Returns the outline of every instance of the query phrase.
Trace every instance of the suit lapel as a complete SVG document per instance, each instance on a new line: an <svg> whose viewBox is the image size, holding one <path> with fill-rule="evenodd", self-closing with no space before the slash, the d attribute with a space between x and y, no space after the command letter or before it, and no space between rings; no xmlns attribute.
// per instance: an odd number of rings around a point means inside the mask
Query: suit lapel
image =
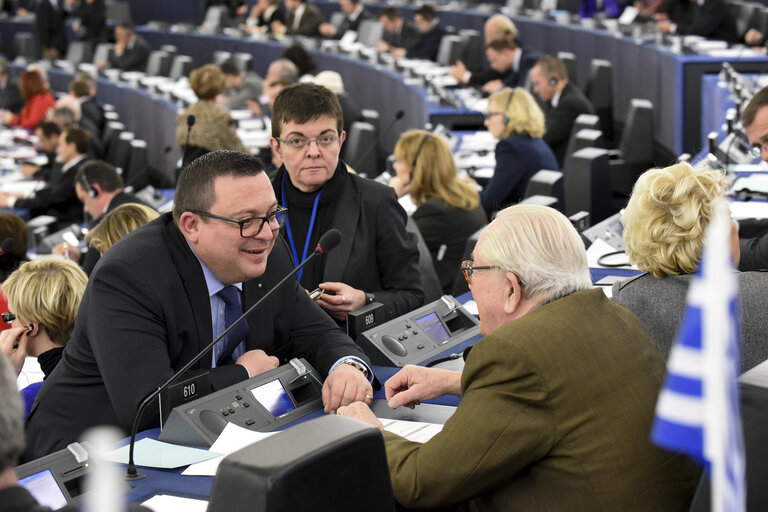
<svg viewBox="0 0 768 512"><path fill-rule="evenodd" d="M338 202L333 220L332 227L340 230L343 235L340 244L326 256L326 261L323 276L323 282L337 282L341 281L351 253L360 213L359 203L360 199L359 195L355 194L353 181L354 177L350 175ZM344 165L341 161L339 165Z"/></svg>

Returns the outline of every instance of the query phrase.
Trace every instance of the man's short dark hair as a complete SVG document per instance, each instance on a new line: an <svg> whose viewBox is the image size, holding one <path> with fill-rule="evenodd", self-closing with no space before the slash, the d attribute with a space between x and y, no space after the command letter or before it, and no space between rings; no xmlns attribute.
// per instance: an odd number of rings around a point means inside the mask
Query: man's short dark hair
<svg viewBox="0 0 768 512"><path fill-rule="evenodd" d="M761 108L768 105L768 87L764 87L754 95L742 113L741 118L742 125L745 127L749 127L753 123L758 112Z"/></svg>
<svg viewBox="0 0 768 512"><path fill-rule="evenodd" d="M503 38L498 38L491 41L486 45L486 49L492 49L498 52L509 50L514 50L518 48L517 44L513 41L509 39Z"/></svg>
<svg viewBox="0 0 768 512"><path fill-rule="evenodd" d="M220 176L248 177L257 175L265 171L265 166L262 160L258 157L235 151L222 150L208 153L201 156L188 164L182 169L176 188L174 200L173 218L177 225L182 214L187 211L194 210L208 212L215 201L215 192L214 179Z"/></svg>
<svg viewBox="0 0 768 512"><path fill-rule="evenodd" d="M538 67L543 74L556 77L561 81L570 79L569 78L566 65L561 59L550 55L546 55L537 61L534 67Z"/></svg>
<svg viewBox="0 0 768 512"><path fill-rule="evenodd" d="M123 21L117 26L123 29L132 34L135 34L136 30L134 23L130 21Z"/></svg>
<svg viewBox="0 0 768 512"><path fill-rule="evenodd" d="M90 134L85 130L76 127L72 127L66 130L65 141L68 144L74 143L77 151L80 154L88 153L90 141Z"/></svg>
<svg viewBox="0 0 768 512"><path fill-rule="evenodd" d="M383 8L379 12L379 18L384 17L390 20L401 19L402 17L400 10L395 7L388 6Z"/></svg>
<svg viewBox="0 0 768 512"><path fill-rule="evenodd" d="M341 134L343 127L343 113L337 96L327 88L313 83L301 83L284 88L276 97L272 111L272 137L279 137L284 124L291 122L302 124L327 116L337 120L337 132Z"/></svg>
<svg viewBox="0 0 768 512"><path fill-rule="evenodd" d="M230 59L223 62L220 66L221 70L225 75L234 76L239 76L241 73L241 69L234 60Z"/></svg>
<svg viewBox="0 0 768 512"><path fill-rule="evenodd" d="M62 131L60 126L54 122L50 121L41 121L36 127L36 129L40 129L45 137L49 137L53 135L61 135Z"/></svg>
<svg viewBox="0 0 768 512"><path fill-rule="evenodd" d="M9 468L14 467L24 448L25 439L24 434L23 419L24 411L20 394L17 389L16 382L10 363L4 354L0 354L0 473Z"/></svg>
<svg viewBox="0 0 768 512"><path fill-rule="evenodd" d="M302 44L297 43L283 50L281 57L292 61L297 69L300 76L308 74L315 74L317 67L314 57L306 50Z"/></svg>
<svg viewBox="0 0 768 512"><path fill-rule="evenodd" d="M75 183L79 183L84 190L88 191L94 184L98 184L103 191L108 192L113 192L121 190L124 186L123 179L117 171L115 167L108 163L100 160L92 160L80 167L75 176Z"/></svg>
<svg viewBox="0 0 768 512"><path fill-rule="evenodd" d="M90 84L83 80L76 78L70 82L69 86L69 90L72 95L76 98L81 98L90 96Z"/></svg>
<svg viewBox="0 0 768 512"><path fill-rule="evenodd" d="M431 5L425 4L420 7L414 11L414 15L418 15L424 18L425 20L430 21L434 20L436 18L437 14L435 10Z"/></svg>
<svg viewBox="0 0 768 512"><path fill-rule="evenodd" d="M0 57L0 75L5 75L10 77L11 73L11 68L9 63L8 60L3 57Z"/></svg>

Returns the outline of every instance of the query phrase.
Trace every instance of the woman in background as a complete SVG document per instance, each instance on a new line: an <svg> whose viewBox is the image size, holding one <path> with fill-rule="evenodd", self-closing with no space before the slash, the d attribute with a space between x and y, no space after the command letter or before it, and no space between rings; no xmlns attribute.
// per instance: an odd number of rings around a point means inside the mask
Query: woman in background
<svg viewBox="0 0 768 512"><path fill-rule="evenodd" d="M459 270L467 239L486 224L486 218L475 183L469 178L459 178L453 156L447 143L440 137L423 130L411 130L402 134L395 148L395 170L397 174L390 183L395 189L400 198L408 192L417 208L412 215L430 251L443 292L449 293Z"/></svg>
<svg viewBox="0 0 768 512"><path fill-rule="evenodd" d="M613 299L631 309L643 323L656 342L663 359L668 358L685 307L687 292L700 258L708 226L714 214L715 201L722 199L727 180L719 170L695 169L685 162L660 169L651 169L638 178L622 218L628 259L646 273L613 284ZM738 272L742 349L742 371L746 371L768 358L768 344L765 340L765 334L768 330L768 318L765 314L765 305L768 300L768 274L761 272ZM735 267L739 260L738 227L733 223L731 242Z"/></svg>
<svg viewBox="0 0 768 512"><path fill-rule="evenodd" d="M55 104L55 100L46 85L45 80L41 73L35 70L26 70L21 73L19 80L19 88L21 95L25 102L19 114L14 114L7 112L2 112L2 120L5 125L16 126L32 130L37 127L40 122L44 120L48 110L53 108Z"/></svg>
<svg viewBox="0 0 768 512"><path fill-rule="evenodd" d="M88 246L92 247L102 254L123 237L147 223L157 218L159 214L153 209L147 206L136 203L128 203L120 206L105 215L101 222L86 234L85 240Z"/></svg>
<svg viewBox="0 0 768 512"><path fill-rule="evenodd" d="M523 199L526 188L531 177L541 169L554 170L559 169L555 155L542 138L545 132L545 121L543 113L530 93L521 88L505 88L490 97L484 123L489 132L498 140L495 150L496 161L494 175L481 192L482 204L489 216L506 206L516 203Z"/></svg>

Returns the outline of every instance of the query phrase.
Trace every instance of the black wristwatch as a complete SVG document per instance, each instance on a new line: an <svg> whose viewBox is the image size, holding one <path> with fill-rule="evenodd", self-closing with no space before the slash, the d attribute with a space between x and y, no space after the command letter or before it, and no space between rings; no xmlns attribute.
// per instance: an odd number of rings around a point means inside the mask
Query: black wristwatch
<svg viewBox="0 0 768 512"><path fill-rule="evenodd" d="M375 301L375 297L374 294L366 292L365 294L366 298L366 300L365 305L370 304Z"/></svg>
<svg viewBox="0 0 768 512"><path fill-rule="evenodd" d="M363 373L366 378L370 377L369 376L369 370L364 365L357 361L353 359L345 359L338 364L347 364L357 369Z"/></svg>

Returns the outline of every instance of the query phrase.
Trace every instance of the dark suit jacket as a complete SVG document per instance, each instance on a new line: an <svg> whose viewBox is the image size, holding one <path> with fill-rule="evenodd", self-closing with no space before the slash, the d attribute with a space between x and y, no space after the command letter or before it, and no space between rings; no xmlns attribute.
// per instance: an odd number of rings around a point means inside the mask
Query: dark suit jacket
<svg viewBox="0 0 768 512"><path fill-rule="evenodd" d="M371 14L364 9L360 14L355 20L351 20L349 16L345 16L336 33L335 38L340 39L346 31L350 31L349 30L357 32L359 28L362 21L372 18Z"/></svg>
<svg viewBox="0 0 768 512"><path fill-rule="evenodd" d="M64 21L67 13L61 8L55 9L48 0L39 0L36 9L36 24L41 48L48 49L57 49L62 59L66 53L67 47L67 42Z"/></svg>
<svg viewBox="0 0 768 512"><path fill-rule="evenodd" d="M354 174L349 174L349 178L337 201L332 226L342 232L342 239L339 245L325 256L325 263L322 274L322 282L341 282L375 295L377 301L384 305L384 318L391 319L411 311L422 305L424 298L418 266L419 255L415 236L407 232L405 228L407 217L391 188ZM273 179L276 197L281 198L281 181L287 173L282 166ZM339 166L345 165L340 161Z"/></svg>
<svg viewBox="0 0 768 512"><path fill-rule="evenodd" d="M265 26L269 27L273 21L278 21L285 24L285 20L286 18L285 13L279 5L266 20L261 12L257 18L257 26Z"/></svg>
<svg viewBox="0 0 768 512"><path fill-rule="evenodd" d="M513 134L498 142L495 149L496 163L494 173L491 179L484 187L481 193L481 200L484 208L489 215L505 206L516 203L522 200L529 180L535 173L542 169L555 170L559 169L554 153L542 139L520 134Z"/></svg>
<svg viewBox="0 0 768 512"><path fill-rule="evenodd" d="M445 34L445 30L438 24L435 24L430 30L425 33L420 34L419 38L413 46L407 52L406 57L410 59L424 59L436 61L442 39Z"/></svg>
<svg viewBox="0 0 768 512"><path fill-rule="evenodd" d="M116 68L125 71L145 71L151 51L150 46L141 36L137 35L134 43L131 48L126 48L124 52L120 55L112 54L109 59L109 64L111 68Z"/></svg>
<svg viewBox="0 0 768 512"><path fill-rule="evenodd" d="M323 16L317 7L309 3L305 3L306 7L300 20L299 23L298 29L294 30L293 27L293 14L288 14L288 20L286 24L288 36L289 35L320 36L319 27L324 21Z"/></svg>
<svg viewBox="0 0 768 512"><path fill-rule="evenodd" d="M687 510L699 479L699 467L685 457L656 447L648 440L657 398L666 367L641 323L626 309L609 301L601 290L587 290L553 301L505 325L478 342L468 356L461 380L462 401L441 432L424 444L410 442L390 432L383 432L396 501L412 509L460 505L459 510L485 511L624 510L642 511Z"/></svg>
<svg viewBox="0 0 768 512"><path fill-rule="evenodd" d="M545 105L546 127L546 132L543 138L555 154L558 164L562 166L574 121L578 115L585 113L594 114L594 109L590 102L576 86L569 82L562 91L557 107L553 108L549 105Z"/></svg>
<svg viewBox="0 0 768 512"><path fill-rule="evenodd" d="M417 28L408 20L403 20L400 32L392 33L384 31L382 37L382 39L392 47L397 48L402 48L409 50L413 47L420 38L420 34Z"/></svg>
<svg viewBox="0 0 768 512"><path fill-rule="evenodd" d="M150 206L131 194L122 191L115 195L109 204L105 213L98 218L93 220L88 226L89 230L94 228L99 224L105 215L121 205L131 203L135 203ZM81 266L87 275L91 274L101 255L99 251L89 246L81 261Z"/></svg>
<svg viewBox="0 0 768 512"><path fill-rule="evenodd" d="M74 330L61 361L41 389L27 421L27 460L57 450L78 439L83 430L94 425L117 425L127 432L141 400L213 340L210 302L202 270L195 255L168 213L122 239L105 254L92 273L81 304ZM250 317L246 346L248 350L261 349L285 362L294 357L304 357L324 376L338 359L350 354L368 361L363 353L308 296L294 279L284 285ZM278 239L269 258L268 269L261 277L243 283L243 309L249 308L293 268L285 245ZM247 379L247 371L242 365L228 365L209 370L214 391ZM148 407L143 416L139 430L158 426L157 407ZM211 368L211 356L205 356L189 373L195 374Z"/></svg>
<svg viewBox="0 0 768 512"><path fill-rule="evenodd" d="M57 162L52 170L48 186L37 191L31 197L17 200L13 208L27 209L31 210L31 216L46 215L52 215L59 220L57 227L63 227L74 222L78 223L82 222L83 216L82 204L77 197L74 188L74 178L79 168L88 161L87 157L68 169L66 173L62 172L62 165Z"/></svg>
<svg viewBox="0 0 768 512"><path fill-rule="evenodd" d="M712 39L722 40L735 44L739 39L735 19L727 3L722 0L705 0L703 5L699 8L694 0L690 0L688 8L678 9L684 13L675 21L674 13L670 13L670 19L678 24L677 33L697 35ZM677 0L681 4L685 7L684 3Z"/></svg>
<svg viewBox="0 0 768 512"><path fill-rule="evenodd" d="M90 4L83 1L77 10L72 15L80 19L80 26L77 35L78 39L90 42L93 50L97 44L107 41L108 37L107 33L106 12L106 8L104 3L95 2Z"/></svg>
<svg viewBox="0 0 768 512"><path fill-rule="evenodd" d="M511 69L502 79L505 87L525 87L531 69L542 56L538 51L518 48L518 51L522 51L519 65L517 70Z"/></svg>
<svg viewBox="0 0 768 512"><path fill-rule="evenodd" d="M100 134L103 129L105 123L103 107L96 102L92 97L82 102L81 105L82 116L90 120L99 131Z"/></svg>
<svg viewBox="0 0 768 512"><path fill-rule="evenodd" d="M739 270L743 271L756 270L768 270L768 219L744 219L739 221L739 226L740 248L741 256L739 264Z"/></svg>
<svg viewBox="0 0 768 512"><path fill-rule="evenodd" d="M13 80L12 77L8 77L5 86L0 89L0 109L9 110L15 114L19 113L24 104L24 101L19 90L17 81Z"/></svg>
<svg viewBox="0 0 768 512"><path fill-rule="evenodd" d="M455 280L457 276L468 238L487 223L485 211L480 203L474 210L469 211L454 207L437 197L430 197L417 208L412 216L430 252L431 257L442 288L445 293L450 294Z"/></svg>

